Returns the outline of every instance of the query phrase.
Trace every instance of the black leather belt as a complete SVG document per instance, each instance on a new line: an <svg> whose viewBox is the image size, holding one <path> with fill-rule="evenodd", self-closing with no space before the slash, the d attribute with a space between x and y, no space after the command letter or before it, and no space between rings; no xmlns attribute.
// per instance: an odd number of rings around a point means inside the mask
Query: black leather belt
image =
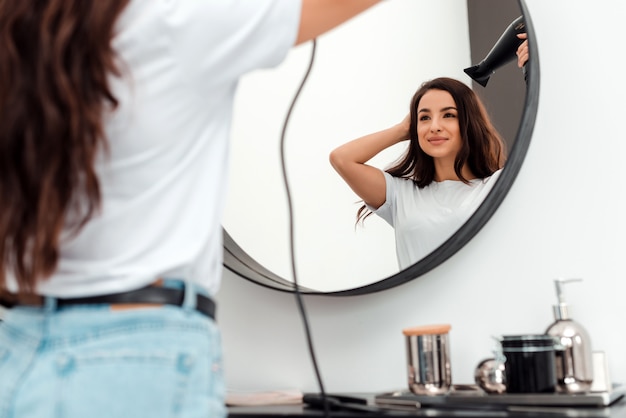
<svg viewBox="0 0 626 418"><path fill-rule="evenodd" d="M184 289L155 286L150 286L131 291L119 293L87 297L73 298L56 298L58 307L64 307L77 305L94 304L165 304L169 305L182 306L184 298ZM197 293L196 298L196 310L201 313L215 320L216 304L211 298ZM0 304L8 308L30 305L39 306L43 305L43 297L41 297L39 303L33 303L31 298L28 302L17 301L6 298L0 298Z"/></svg>

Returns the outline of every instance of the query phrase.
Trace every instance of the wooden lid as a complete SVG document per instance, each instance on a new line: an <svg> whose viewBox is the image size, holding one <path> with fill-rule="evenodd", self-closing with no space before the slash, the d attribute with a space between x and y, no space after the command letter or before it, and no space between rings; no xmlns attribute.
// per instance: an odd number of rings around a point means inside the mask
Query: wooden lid
<svg viewBox="0 0 626 418"><path fill-rule="evenodd" d="M403 334L406 336L427 335L438 334L447 334L451 328L451 325L447 324L432 324L434 325L429 325L412 327L403 329Z"/></svg>

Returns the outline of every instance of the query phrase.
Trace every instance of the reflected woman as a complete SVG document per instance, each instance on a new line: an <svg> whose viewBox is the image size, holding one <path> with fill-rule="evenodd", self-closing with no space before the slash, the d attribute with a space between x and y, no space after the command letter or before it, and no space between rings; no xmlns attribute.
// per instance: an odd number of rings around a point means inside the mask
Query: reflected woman
<svg viewBox="0 0 626 418"><path fill-rule="evenodd" d="M356 194L363 200L364 204L357 212L357 224L374 212L395 228L396 249L399 267L405 269L433 251L450 237L468 220L491 190L502 170L505 160L505 152L502 139L490 120L483 104L471 88L457 80L443 77L426 82L417 90L411 101L409 113L401 122L383 130L353 140L333 150L330 155L330 163ZM406 151L396 163L384 171L366 163L386 148L408 140Z"/></svg>

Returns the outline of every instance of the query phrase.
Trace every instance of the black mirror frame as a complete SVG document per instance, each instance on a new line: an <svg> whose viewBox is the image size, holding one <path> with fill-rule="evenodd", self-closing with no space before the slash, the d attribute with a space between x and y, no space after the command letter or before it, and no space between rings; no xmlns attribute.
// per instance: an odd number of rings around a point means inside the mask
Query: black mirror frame
<svg viewBox="0 0 626 418"><path fill-rule="evenodd" d="M505 167L500 177L492 190L470 219L450 238L430 254L415 264L396 274L365 286L339 291L325 292L299 287L301 294L332 296L352 296L369 294L389 289L401 285L422 275L437 267L456 253L478 233L495 212L512 186L520 170L530 144L538 109L540 70L537 43L533 25L524 0L517 0L525 20L528 35L530 58L527 64L527 85L524 109L515 140ZM224 267L241 277L264 287L285 292L294 292L294 283L271 272L253 259L223 230L224 244Z"/></svg>

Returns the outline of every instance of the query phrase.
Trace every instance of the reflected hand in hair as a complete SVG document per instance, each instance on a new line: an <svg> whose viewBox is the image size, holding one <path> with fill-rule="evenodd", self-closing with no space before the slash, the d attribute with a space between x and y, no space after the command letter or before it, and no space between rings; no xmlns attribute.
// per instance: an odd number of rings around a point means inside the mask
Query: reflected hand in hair
<svg viewBox="0 0 626 418"><path fill-rule="evenodd" d="M524 40L517 49L516 54L518 59L517 64L519 68L523 68L529 58L529 51L527 35L526 33L522 33L517 35L518 38Z"/></svg>
<svg viewBox="0 0 626 418"><path fill-rule="evenodd" d="M384 174L381 170L366 163L382 151L410 138L411 116L409 113L402 121L386 129L357 138L333 150L330 155L330 163L356 194L368 205L376 208L382 205L386 199L386 190Z"/></svg>

